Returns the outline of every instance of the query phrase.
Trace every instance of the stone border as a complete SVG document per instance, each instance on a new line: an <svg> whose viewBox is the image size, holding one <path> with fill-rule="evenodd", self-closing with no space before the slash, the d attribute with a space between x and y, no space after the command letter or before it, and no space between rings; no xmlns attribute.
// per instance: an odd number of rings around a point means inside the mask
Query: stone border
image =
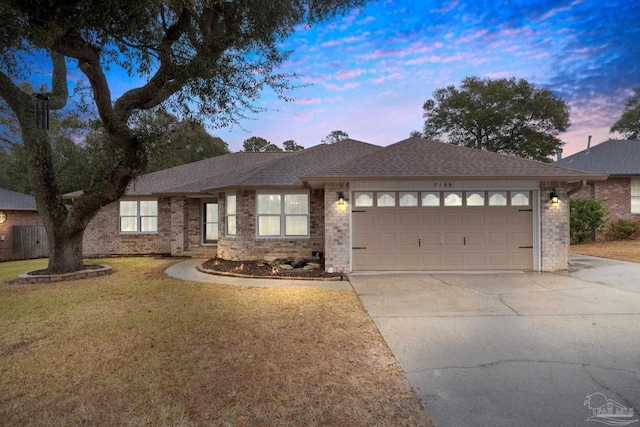
<svg viewBox="0 0 640 427"><path fill-rule="evenodd" d="M284 280L296 280L319 281L337 281L348 280L347 275L345 274L341 276L329 277L310 277L288 276L261 276L241 274L236 273L224 272L214 270L206 269L200 265L197 265L196 268L198 271L206 274L223 276L227 277L231 277L253 279L264 279L271 280L269 279Z"/></svg>
<svg viewBox="0 0 640 427"><path fill-rule="evenodd" d="M59 274L41 274L35 275L27 273L21 273L18 277L17 282L23 284L30 284L51 283L65 281L81 280L82 279L99 277L109 275L113 272L112 267L108 265L101 265L97 268L89 268L69 273Z"/></svg>

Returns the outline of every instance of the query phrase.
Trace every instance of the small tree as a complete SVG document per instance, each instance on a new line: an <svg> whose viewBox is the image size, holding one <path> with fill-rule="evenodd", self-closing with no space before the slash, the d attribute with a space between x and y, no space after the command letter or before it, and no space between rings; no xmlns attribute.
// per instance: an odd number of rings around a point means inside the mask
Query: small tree
<svg viewBox="0 0 640 427"><path fill-rule="evenodd" d="M525 80L507 79L481 79L477 77L468 77L461 82L459 89L452 85L435 91L432 99L426 101L423 106L425 119L424 134L425 138L441 138L448 143L542 161L550 161L548 157L564 144L556 135L569 127L569 108L565 102L548 90L536 88Z"/></svg>
<svg viewBox="0 0 640 427"><path fill-rule="evenodd" d="M345 140L349 138L349 135L345 132L341 130L334 130L328 135L323 139L320 141L325 144L330 144Z"/></svg>
<svg viewBox="0 0 640 427"><path fill-rule="evenodd" d="M571 243L580 243L594 238L596 232L602 229L606 222L606 209L602 200L588 198L570 199L570 237Z"/></svg>
<svg viewBox="0 0 640 427"><path fill-rule="evenodd" d="M299 151L304 149L304 147L298 144L293 140L286 140L288 141L284 141L282 145L283 145L284 151L290 152L293 151Z"/></svg>
<svg viewBox="0 0 640 427"><path fill-rule="evenodd" d="M634 94L626 103L624 110L620 118L610 129L610 133L617 132L622 134L626 138L631 140L640 139L640 87L633 88Z"/></svg>
<svg viewBox="0 0 640 427"><path fill-rule="evenodd" d="M248 152L267 152L282 151L282 149L274 144L263 138L254 136L247 139L243 142L243 151Z"/></svg>

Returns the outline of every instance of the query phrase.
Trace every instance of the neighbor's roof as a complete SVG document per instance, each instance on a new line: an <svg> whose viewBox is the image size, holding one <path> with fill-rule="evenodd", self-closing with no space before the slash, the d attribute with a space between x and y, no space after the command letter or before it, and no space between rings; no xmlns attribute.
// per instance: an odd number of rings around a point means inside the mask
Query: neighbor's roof
<svg viewBox="0 0 640 427"><path fill-rule="evenodd" d="M251 188L264 186L273 187L302 186L301 176L321 170L333 165L339 165L383 149L382 147L359 141L348 139L331 144L321 144L299 151L288 153L284 156L274 158L261 164L251 164L244 167L229 171L223 171L205 178L167 189L161 192L167 194L174 194L198 192L233 187L238 188L247 187ZM250 153L235 153L239 155Z"/></svg>
<svg viewBox="0 0 640 427"><path fill-rule="evenodd" d="M11 210L28 210L33 211L37 210L35 198L34 196L29 195L0 188L0 209Z"/></svg>
<svg viewBox="0 0 640 427"><path fill-rule="evenodd" d="M316 174L310 173L305 175L304 180L335 178L485 178L551 179L558 180L604 179L606 175L596 175L547 163L433 141L420 138L410 138L389 146L381 150L342 165L328 168Z"/></svg>
<svg viewBox="0 0 640 427"><path fill-rule="evenodd" d="M603 173L613 175L640 175L640 140L608 140L592 147L557 161L556 164L562 166L594 173Z"/></svg>

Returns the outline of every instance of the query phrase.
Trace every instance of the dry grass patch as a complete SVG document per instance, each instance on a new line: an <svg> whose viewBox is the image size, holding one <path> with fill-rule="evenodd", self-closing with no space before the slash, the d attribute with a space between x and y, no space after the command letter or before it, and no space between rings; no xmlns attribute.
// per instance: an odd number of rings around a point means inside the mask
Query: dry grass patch
<svg viewBox="0 0 640 427"><path fill-rule="evenodd" d="M163 271L172 261L141 258L105 260L116 270L112 276L74 282L45 285L0 285L0 417L4 425L211 425L247 426L274 425L351 425L430 426L414 393L408 387L404 375L353 292L309 289L255 289L187 282L165 277Z"/></svg>
<svg viewBox="0 0 640 427"><path fill-rule="evenodd" d="M628 241L610 241L594 242L572 245L571 250L572 253L625 261L640 263L640 241L636 240L632 240Z"/></svg>

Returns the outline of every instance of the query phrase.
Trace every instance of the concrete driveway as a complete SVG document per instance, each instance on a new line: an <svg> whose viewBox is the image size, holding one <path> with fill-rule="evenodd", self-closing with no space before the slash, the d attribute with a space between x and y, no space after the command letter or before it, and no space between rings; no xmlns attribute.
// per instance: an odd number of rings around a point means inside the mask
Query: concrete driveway
<svg viewBox="0 0 640 427"><path fill-rule="evenodd" d="M529 273L496 273L492 274L400 274L350 275L351 283L405 372L436 426L578 426L595 425L588 418L594 415L593 408L605 404L607 399L635 411L632 417L613 417L608 421L620 422L637 420L640 409L640 294L564 275ZM636 265L635 283L640 282L640 265ZM584 403L591 394L591 409Z"/></svg>

